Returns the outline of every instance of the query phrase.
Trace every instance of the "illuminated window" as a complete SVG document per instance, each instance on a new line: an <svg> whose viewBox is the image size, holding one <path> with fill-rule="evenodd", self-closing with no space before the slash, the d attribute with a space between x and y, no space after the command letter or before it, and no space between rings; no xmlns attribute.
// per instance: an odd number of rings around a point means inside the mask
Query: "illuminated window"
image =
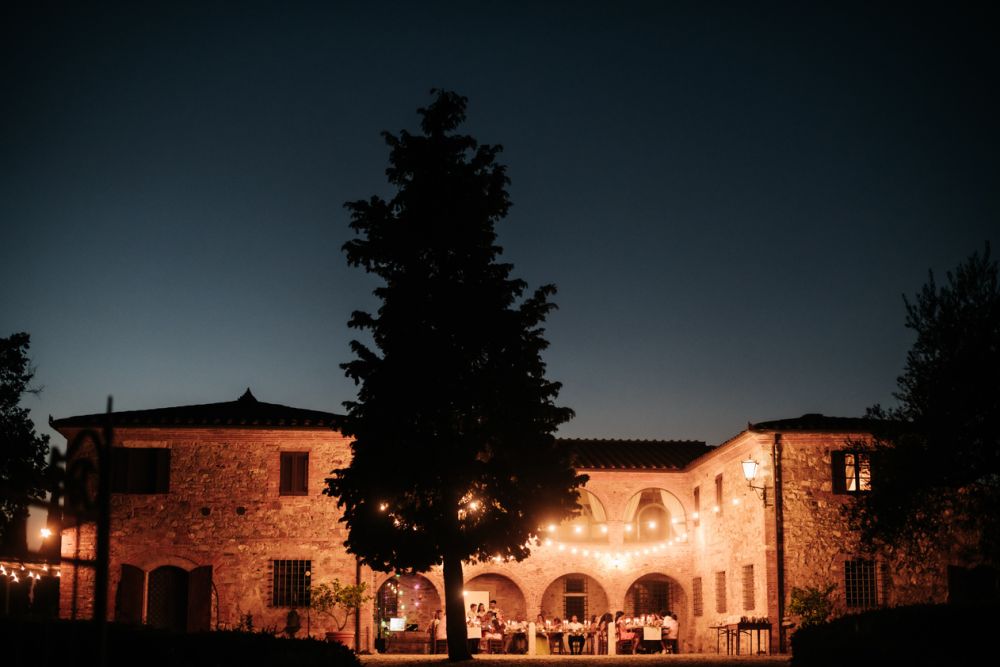
<svg viewBox="0 0 1000 667"><path fill-rule="evenodd" d="M308 463L308 452L280 452L280 476L279 495L307 495Z"/></svg>
<svg viewBox="0 0 1000 667"><path fill-rule="evenodd" d="M835 493L859 493L871 491L871 476L870 455L866 452L844 450L831 452L833 472L833 489Z"/></svg>

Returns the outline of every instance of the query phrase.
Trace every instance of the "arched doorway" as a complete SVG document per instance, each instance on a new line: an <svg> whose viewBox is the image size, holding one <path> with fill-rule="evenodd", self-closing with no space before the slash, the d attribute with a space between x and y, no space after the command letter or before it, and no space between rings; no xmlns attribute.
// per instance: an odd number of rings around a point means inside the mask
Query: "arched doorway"
<svg viewBox="0 0 1000 667"><path fill-rule="evenodd" d="M561 576L549 584L542 596L540 612L550 619L557 616L564 619L576 614L581 622L594 616L599 617L606 612L615 612L610 607L607 593L598 581L589 575L581 573L574 573Z"/></svg>
<svg viewBox="0 0 1000 667"><path fill-rule="evenodd" d="M397 574L385 581L378 589L375 600L375 609L379 640L381 640L389 629L393 619L404 628L426 629L429 625L436 609L443 609L441 597L432 583L424 576L417 574Z"/></svg>
<svg viewBox="0 0 1000 667"><path fill-rule="evenodd" d="M150 572L148 580L148 589L146 622L153 627L180 632L187 630L188 596L188 572L176 566L162 566Z"/></svg>
<svg viewBox="0 0 1000 667"><path fill-rule="evenodd" d="M506 620L527 620L527 609L525 597L519 586L506 576L492 573L478 575L465 582L465 590L484 591L489 593L489 600L496 600L498 607Z"/></svg>
<svg viewBox="0 0 1000 667"><path fill-rule="evenodd" d="M678 615L679 621L686 608L685 594L682 588L673 578L661 573L650 573L636 579L627 590L625 598L625 614L631 616L640 616L648 614L659 614L663 611L669 611Z"/></svg>

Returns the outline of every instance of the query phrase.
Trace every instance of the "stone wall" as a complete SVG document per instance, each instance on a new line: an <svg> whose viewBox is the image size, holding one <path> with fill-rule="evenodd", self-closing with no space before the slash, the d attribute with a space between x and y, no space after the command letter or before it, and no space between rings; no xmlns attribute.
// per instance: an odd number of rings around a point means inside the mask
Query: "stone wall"
<svg viewBox="0 0 1000 667"><path fill-rule="evenodd" d="M853 495L833 493L831 452L850 448L847 442L862 439L865 434L784 433L782 437L784 472L786 590L790 600L792 587L838 585L833 597L836 615L857 611L846 607L844 562L859 557L877 560L881 604L892 605L926 602L945 602L947 595L946 565L943 559L914 568L905 566L893 559L868 553L854 532L850 530L842 513L842 506L853 501ZM873 473L873 483L877 483L877 468Z"/></svg>
<svg viewBox="0 0 1000 667"><path fill-rule="evenodd" d="M179 428L119 428L116 433L119 446L170 448L170 485L168 494L113 494L112 501L110 600L114 601L123 564L134 565L147 573L167 564L186 570L208 565L212 566L212 627L235 627L249 613L256 628L283 628L289 608L271 606L270 562L274 560L310 560L313 585L338 579L343 583L353 583L356 575L355 559L346 553L342 545L347 535L334 499L321 493L330 470L347 464L350 455L349 440L327 429ZM307 496L279 495L280 455L281 451L308 451L309 457ZM315 636L334 629L327 620L309 615L310 630ZM363 636L371 634L371 603L362 614ZM74 548L64 532L64 555ZM72 567L63 567L64 577L73 577ZM64 613L71 601L64 597ZM307 614L302 613L304 633Z"/></svg>

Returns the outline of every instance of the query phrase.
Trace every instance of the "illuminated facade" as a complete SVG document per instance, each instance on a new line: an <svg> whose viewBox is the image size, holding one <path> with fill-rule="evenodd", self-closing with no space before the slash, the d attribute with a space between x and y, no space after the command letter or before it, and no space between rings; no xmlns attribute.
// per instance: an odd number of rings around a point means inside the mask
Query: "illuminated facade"
<svg viewBox="0 0 1000 667"><path fill-rule="evenodd" d="M801 418L753 425L716 448L692 441L569 440L581 470L591 477L581 496L581 515L562 524L542 527L543 544L523 563L490 562L465 566L466 589L488 592L508 617L596 616L621 610L630 616L670 609L679 616L682 652L716 651L716 626L748 617L772 621L772 650L781 647L780 619L793 587L837 585L835 601L839 613L880 605L946 599L946 563L929 563L918 573L867 557L841 517L839 507L873 483L865 455L851 451L848 441L866 436L864 420L807 415ZM350 461L349 441L331 427L332 414L259 402L248 392L236 402L116 413L112 508L109 616L118 620L194 630L245 625L282 629L290 608L301 608L302 631L316 635L335 628L302 607L309 583L365 581L376 596L361 613L358 626L359 649L373 649L379 631L375 618L403 617L423 630L443 601L443 578L439 568L421 575L393 575L361 569L341 545L346 536L335 501L321 494L327 474ZM88 617L92 608L93 573L88 569L63 565L61 612L64 617ZM93 556L93 528L85 526L63 530L64 558ZM82 429L101 424L102 414L56 420L52 426L69 439ZM757 463L752 484L745 477L744 462Z"/></svg>

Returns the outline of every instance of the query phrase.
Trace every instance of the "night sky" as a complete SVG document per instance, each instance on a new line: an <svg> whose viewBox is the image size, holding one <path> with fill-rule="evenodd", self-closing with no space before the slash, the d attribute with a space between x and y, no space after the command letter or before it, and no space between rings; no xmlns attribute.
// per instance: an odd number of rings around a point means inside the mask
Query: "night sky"
<svg viewBox="0 0 1000 667"><path fill-rule="evenodd" d="M560 402L578 413L559 433L572 437L693 438L717 444L753 422L811 412L853 417L875 402L889 403L912 337L904 327L903 293L915 294L932 268L939 276L998 235L998 24L974 5L763 3L685 3L192 2L103 4L98 10L32 2L6 2L0 22L0 335L28 331L42 396L25 400L42 432L48 419L102 411L109 393L121 410L234 400L249 386L260 400L334 412L356 392L337 365L349 359L347 320L352 309L372 307L373 278L347 266L339 247L351 237L343 202L389 192L384 176L387 153L379 131L414 130L432 87L452 89L470 98L467 130L482 142L503 144L514 207L498 229L504 257L531 286L553 281L560 309L548 319L549 377L564 382Z"/></svg>

